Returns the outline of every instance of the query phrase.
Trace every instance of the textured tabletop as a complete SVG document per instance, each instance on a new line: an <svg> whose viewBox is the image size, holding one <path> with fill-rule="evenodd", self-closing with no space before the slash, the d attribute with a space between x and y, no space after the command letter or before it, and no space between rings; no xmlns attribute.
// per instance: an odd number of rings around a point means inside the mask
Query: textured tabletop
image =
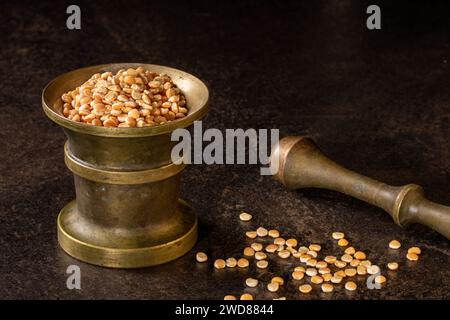
<svg viewBox="0 0 450 320"><path fill-rule="evenodd" d="M2 47L0 54L1 81L0 110L0 298L75 299L108 298L139 299L222 299L225 294L253 293L258 299L285 296L289 299L450 299L450 242L435 232L422 226L413 226L406 230L395 225L388 214L357 200L333 192L320 190L288 191L270 176L260 176L258 165L190 165L182 175L182 197L192 203L199 217L199 241L193 250L181 258L161 266L136 270L115 270L96 267L74 260L59 249L56 237L56 218L60 209L75 197L72 175L64 165L63 154L64 135L61 129L45 117L41 108L41 92L46 83L59 74L84 66L125 61L167 65L192 73L205 81L211 92L210 111L203 123L204 128L280 128L280 135L308 135L314 138L327 155L349 168L393 185L416 183L422 185L431 201L450 204L450 58L448 10L441 1L429 6L400 1L377 1L382 10L382 30L369 31L365 24L367 3L363 1L270 1L263 3L244 1L210 3L195 1L127 1L118 6L109 1L81 2L82 30L66 30L66 3L2 2L0 32ZM211 258L238 257L249 242L244 233L262 226L279 229L284 235L297 238L301 244L320 243L325 253L342 252L330 237L332 231L344 231L353 245L365 251L373 261L384 267L388 261L400 261L398 272L385 272L389 281L382 290L368 290L358 277L359 290L350 293L339 286L331 295L315 290L309 295L299 296L297 283L290 281L276 294L261 289L245 289L244 280L250 275L267 281L273 275L281 275L288 279L293 266L301 264L293 259L271 263L267 270L256 270L253 263L248 270L214 270L211 264L195 263L195 251L206 251ZM390 252L386 246L394 238L402 241L403 249L413 245L422 247L420 262L407 264L403 253ZM75 263L81 267L81 290L67 290L66 285L66 267ZM244 210L253 214L252 223L242 223L237 217Z"/></svg>

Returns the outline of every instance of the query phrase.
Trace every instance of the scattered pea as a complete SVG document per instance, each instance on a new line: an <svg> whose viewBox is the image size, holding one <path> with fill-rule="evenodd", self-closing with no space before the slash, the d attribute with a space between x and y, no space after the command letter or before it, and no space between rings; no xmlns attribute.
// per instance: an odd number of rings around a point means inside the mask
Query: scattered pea
<svg viewBox="0 0 450 320"><path fill-rule="evenodd" d="M198 252L196 255L196 260L201 263L204 262L206 262L208 260L208 256L203 252Z"/></svg>
<svg viewBox="0 0 450 320"><path fill-rule="evenodd" d="M316 251L311 251L311 250L307 252L307 254L314 258L317 258L318 254Z"/></svg>
<svg viewBox="0 0 450 320"><path fill-rule="evenodd" d="M339 240L344 238L345 234L341 232L333 232L332 234L332 238L336 240Z"/></svg>
<svg viewBox="0 0 450 320"><path fill-rule="evenodd" d="M253 300L253 296L250 294L246 293L242 295L241 294L240 300Z"/></svg>
<svg viewBox="0 0 450 320"><path fill-rule="evenodd" d="M366 255L365 253L361 251L357 251L354 255L354 258L360 260L364 260L366 259Z"/></svg>
<svg viewBox="0 0 450 320"><path fill-rule="evenodd" d="M327 293L332 292L334 288L332 284L327 283L323 283L325 284L322 284L321 288L323 292Z"/></svg>
<svg viewBox="0 0 450 320"><path fill-rule="evenodd" d="M316 275L311 277L311 282L315 284L319 284L323 283L323 278L320 276Z"/></svg>
<svg viewBox="0 0 450 320"><path fill-rule="evenodd" d="M214 267L217 269L222 269L226 267L226 263L225 260L221 259L216 259L214 263Z"/></svg>
<svg viewBox="0 0 450 320"><path fill-rule="evenodd" d="M304 272L298 271L294 271L292 274L292 278L295 280L300 280L304 278Z"/></svg>
<svg viewBox="0 0 450 320"><path fill-rule="evenodd" d="M281 238L282 237L278 237L274 239L274 244L279 246L280 245L284 245L285 243L285 239Z"/></svg>
<svg viewBox="0 0 450 320"><path fill-rule="evenodd" d="M225 297L224 295L224 300L237 300L237 298L235 296L231 295L226 295Z"/></svg>
<svg viewBox="0 0 450 320"><path fill-rule="evenodd" d="M277 251L278 247L278 246L274 244L270 244L268 245L267 245L265 249L267 251L265 252L272 253L273 253Z"/></svg>
<svg viewBox="0 0 450 320"><path fill-rule="evenodd" d="M278 291L279 287L279 283L275 282L271 282L267 284L267 288L270 292L274 292Z"/></svg>
<svg viewBox="0 0 450 320"><path fill-rule="evenodd" d="M306 274L309 276L313 276L317 275L318 271L317 273L317 269L313 268L307 268L306 270Z"/></svg>
<svg viewBox="0 0 450 320"><path fill-rule="evenodd" d="M386 277L382 275L378 275L380 276L376 276L374 280L377 283L382 284L386 282Z"/></svg>
<svg viewBox="0 0 450 320"><path fill-rule="evenodd" d="M283 250L278 252L278 256L283 259L289 258L288 257L292 254L287 250Z"/></svg>
<svg viewBox="0 0 450 320"><path fill-rule="evenodd" d="M245 258L240 258L237 263L237 266L241 268L244 268L249 266L249 261Z"/></svg>
<svg viewBox="0 0 450 320"><path fill-rule="evenodd" d="M315 267L317 263L317 260L315 259L309 259L306 263L308 266Z"/></svg>
<svg viewBox="0 0 450 320"><path fill-rule="evenodd" d="M356 251L354 247L350 246L351 247L347 247L344 252L346 254L351 255L355 254Z"/></svg>
<svg viewBox="0 0 450 320"><path fill-rule="evenodd" d="M268 234L268 230L263 227L259 227L256 231L256 232L259 238L260 237L266 237Z"/></svg>
<svg viewBox="0 0 450 320"><path fill-rule="evenodd" d="M365 266L361 265L360 265L358 266L357 267L357 274L360 275L365 275L367 274L367 270Z"/></svg>
<svg viewBox="0 0 450 320"><path fill-rule="evenodd" d="M296 239L288 239L287 241L286 239L286 244L287 246L292 248L296 247L298 243Z"/></svg>
<svg viewBox="0 0 450 320"><path fill-rule="evenodd" d="M324 261L330 264L332 264L336 262L337 258L334 256L326 256L324 259Z"/></svg>
<svg viewBox="0 0 450 320"><path fill-rule="evenodd" d="M277 282L280 286L283 285L284 285L284 280L283 278L279 276L276 276L272 278L271 282Z"/></svg>
<svg viewBox="0 0 450 320"><path fill-rule="evenodd" d="M327 274L322 274L322 277L325 282L326 282L330 281L333 276L332 277L331 273L325 273Z"/></svg>
<svg viewBox="0 0 450 320"><path fill-rule="evenodd" d="M251 278L247 278L245 282L248 287L252 287L252 288L257 286L259 282L257 279Z"/></svg>
<svg viewBox="0 0 450 320"><path fill-rule="evenodd" d="M312 251L319 252L321 250L321 246L318 244L311 244L309 247L310 250Z"/></svg>
<svg viewBox="0 0 450 320"><path fill-rule="evenodd" d="M357 259L353 259L349 264L351 265L349 266L356 267L360 264L361 261Z"/></svg>
<svg viewBox="0 0 450 320"><path fill-rule="evenodd" d="M302 266L297 266L294 268L294 272L295 271L305 272L306 271L304 267Z"/></svg>
<svg viewBox="0 0 450 320"><path fill-rule="evenodd" d="M408 260L412 261L416 261L420 258L419 257L417 254L413 253L407 253L406 257L407 257Z"/></svg>
<svg viewBox="0 0 450 320"><path fill-rule="evenodd" d="M263 269L267 268L268 264L268 261L266 260L260 260L256 262L256 266L261 269Z"/></svg>
<svg viewBox="0 0 450 320"><path fill-rule="evenodd" d="M303 284L305 285L300 285L299 287L299 291L302 293L306 294L311 292L312 290L312 286L308 284Z"/></svg>
<svg viewBox="0 0 450 320"><path fill-rule="evenodd" d="M400 265L396 262L391 262L387 264L388 268L388 269L393 270L397 270L399 266Z"/></svg>
<svg viewBox="0 0 450 320"><path fill-rule="evenodd" d="M353 259L353 257L349 254L344 254L341 258L342 261L348 263L352 261Z"/></svg>
<svg viewBox="0 0 450 320"><path fill-rule="evenodd" d="M244 212L242 212L239 217L241 221L247 222L251 220L252 219L252 215L248 213Z"/></svg>
<svg viewBox="0 0 450 320"><path fill-rule="evenodd" d="M256 252L255 255L255 259L258 260L263 260L267 258L267 255L263 252Z"/></svg>
<svg viewBox="0 0 450 320"><path fill-rule="evenodd" d="M349 244L347 240L344 238L343 238L338 241L338 245L344 247L348 245Z"/></svg>
<svg viewBox="0 0 450 320"><path fill-rule="evenodd" d="M226 262L226 266L232 268L236 267L237 263L237 260L233 257L231 257L227 259Z"/></svg>
<svg viewBox="0 0 450 320"><path fill-rule="evenodd" d="M408 253L412 253L418 255L422 254L421 253L421 249L418 247L412 247L408 249Z"/></svg>
<svg viewBox="0 0 450 320"><path fill-rule="evenodd" d="M351 277L356 275L357 274L357 270L354 268L348 268L344 270L346 276Z"/></svg>
<svg viewBox="0 0 450 320"><path fill-rule="evenodd" d="M341 282L343 278L335 275L333 275L331 279L331 282L337 284L341 283Z"/></svg>
<svg viewBox="0 0 450 320"><path fill-rule="evenodd" d="M392 240L391 242L390 240L389 247L392 249L399 249L401 247L401 243L397 240Z"/></svg>
<svg viewBox="0 0 450 320"><path fill-rule="evenodd" d="M247 231L246 234L247 237L251 239L253 239L257 237L257 235L256 231Z"/></svg>
<svg viewBox="0 0 450 320"><path fill-rule="evenodd" d="M268 235L273 238L278 238L280 235L279 231L274 229L268 231Z"/></svg>
<svg viewBox="0 0 450 320"><path fill-rule="evenodd" d="M246 256L250 256L248 257L254 256L255 252L253 248L249 247L245 247L247 248L244 248L243 254Z"/></svg>
<svg viewBox="0 0 450 320"><path fill-rule="evenodd" d="M321 268L320 267L319 272L321 275L329 274L331 271L331 269L327 267L323 267L325 268Z"/></svg>
<svg viewBox="0 0 450 320"><path fill-rule="evenodd" d="M346 281L345 288L345 289L349 291L353 291L357 289L357 287L356 283L352 281L348 281L347 283Z"/></svg>
<svg viewBox="0 0 450 320"><path fill-rule="evenodd" d="M347 263L343 261L339 260L338 260L333 264L338 268L345 268L347 265Z"/></svg>
<svg viewBox="0 0 450 320"><path fill-rule="evenodd" d="M255 242L251 244L251 248L255 251L261 251L263 249L263 245L261 243L257 243Z"/></svg>

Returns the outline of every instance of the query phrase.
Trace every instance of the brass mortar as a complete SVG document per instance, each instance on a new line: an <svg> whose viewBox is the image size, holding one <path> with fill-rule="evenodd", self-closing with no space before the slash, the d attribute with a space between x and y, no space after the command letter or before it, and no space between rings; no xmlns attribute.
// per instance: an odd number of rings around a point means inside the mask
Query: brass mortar
<svg viewBox="0 0 450 320"><path fill-rule="evenodd" d="M171 160L171 150L175 143L171 141L170 136L175 129L187 127L207 113L209 93L204 83L197 78L185 72L168 67L148 64L122 63L93 66L80 69L63 74L52 81L43 89L42 103L45 114L53 121L62 127L68 138L64 149L66 166L73 172L77 199L69 203L61 210L57 220L58 240L63 250L75 258L96 265L117 268L132 268L145 267L164 263L180 257L192 248L197 238L197 217L189 205L179 198L180 175L185 165L175 165ZM119 69L142 66L151 71L168 74L185 95L189 112L186 117L161 125L139 128L113 128L94 126L69 120L62 115L61 95L88 80L93 74L108 71L116 73Z"/></svg>

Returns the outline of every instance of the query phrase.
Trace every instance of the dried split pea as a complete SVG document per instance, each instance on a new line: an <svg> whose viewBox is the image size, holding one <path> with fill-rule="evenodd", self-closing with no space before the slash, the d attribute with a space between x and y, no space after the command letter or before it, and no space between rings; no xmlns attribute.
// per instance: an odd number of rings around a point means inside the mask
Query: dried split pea
<svg viewBox="0 0 450 320"><path fill-rule="evenodd" d="M323 283L323 278L320 276L316 275L311 277L311 282L315 284L319 284Z"/></svg>
<svg viewBox="0 0 450 320"><path fill-rule="evenodd" d="M318 275L316 274L318 273L317 269L313 268L307 268L306 270L306 274L311 277L312 276Z"/></svg>
<svg viewBox="0 0 450 320"><path fill-rule="evenodd" d="M388 268L388 269L393 270L397 270L399 266L400 265L396 262L391 262L387 264Z"/></svg>
<svg viewBox="0 0 450 320"><path fill-rule="evenodd" d="M325 273L327 274L323 274L322 277L325 282L326 282L330 281L333 276L332 277L331 273Z"/></svg>
<svg viewBox="0 0 450 320"><path fill-rule="evenodd" d="M240 300L253 300L253 296L250 294L246 293L242 295L241 294Z"/></svg>
<svg viewBox="0 0 450 320"><path fill-rule="evenodd" d="M278 291L279 287L279 283L277 282L272 282L267 284L267 288L270 292L274 292Z"/></svg>
<svg viewBox="0 0 450 320"><path fill-rule="evenodd" d="M350 246L351 247L347 247L344 252L346 254L351 255L355 254L356 251L354 247Z"/></svg>
<svg viewBox="0 0 450 320"><path fill-rule="evenodd" d="M305 272L306 271L304 267L302 266L297 266L294 268L294 272L295 271Z"/></svg>
<svg viewBox="0 0 450 320"><path fill-rule="evenodd" d="M267 255L263 252L256 252L255 255L254 254L256 260L263 260L267 258Z"/></svg>
<svg viewBox="0 0 450 320"><path fill-rule="evenodd" d="M224 300L237 300L237 298L235 296L231 295L226 295L225 297L224 295Z"/></svg>
<svg viewBox="0 0 450 320"><path fill-rule="evenodd" d="M338 268L343 268L347 266L347 263L343 261L339 260L338 260L333 264Z"/></svg>
<svg viewBox="0 0 450 320"><path fill-rule="evenodd" d="M342 278L345 278L346 276L344 271L342 270L340 270L336 272L335 271L334 276L337 276Z"/></svg>
<svg viewBox="0 0 450 320"><path fill-rule="evenodd" d="M408 260L412 261L416 261L420 258L419 257L417 254L413 253L407 253L406 257L407 257Z"/></svg>
<svg viewBox="0 0 450 320"><path fill-rule="evenodd" d="M247 278L245 282L248 287L252 287L252 288L257 286L259 282L257 279L251 278Z"/></svg>
<svg viewBox="0 0 450 320"><path fill-rule="evenodd" d="M259 227L256 231L256 232L259 238L260 237L266 237L268 234L268 230L263 227Z"/></svg>
<svg viewBox="0 0 450 320"><path fill-rule="evenodd" d="M335 275L333 275L331 279L331 282L337 284L341 283L341 282L343 278Z"/></svg>
<svg viewBox="0 0 450 320"><path fill-rule="evenodd" d="M242 212L239 217L241 221L247 222L251 220L252 219L252 215L248 213L244 212Z"/></svg>
<svg viewBox="0 0 450 320"><path fill-rule="evenodd" d="M273 253L277 251L278 247L278 246L274 244L270 244L266 246L265 251L269 253Z"/></svg>
<svg viewBox="0 0 450 320"><path fill-rule="evenodd" d="M257 237L257 235L256 231L247 231L246 234L247 237L251 239L253 239Z"/></svg>
<svg viewBox="0 0 450 320"><path fill-rule="evenodd" d="M330 274L331 273L331 269L327 267L323 267L325 268L321 268L320 267L319 272L322 276L326 274Z"/></svg>
<svg viewBox="0 0 450 320"><path fill-rule="evenodd" d="M352 281L348 281L347 283L346 281L345 288L345 289L349 291L353 291L357 289L357 287L356 283Z"/></svg>
<svg viewBox="0 0 450 320"><path fill-rule="evenodd" d="M300 246L298 249L298 252L303 253L307 253L309 250L310 249L304 246Z"/></svg>
<svg viewBox="0 0 450 320"><path fill-rule="evenodd" d="M304 284L304 285L299 286L299 291L302 293L306 294L311 292L312 290L312 286L308 284Z"/></svg>
<svg viewBox="0 0 450 320"><path fill-rule="evenodd" d="M379 266L375 265L369 265L371 266L367 266L367 273L372 275L376 274L380 272L380 270Z"/></svg>
<svg viewBox="0 0 450 320"><path fill-rule="evenodd" d="M332 264L336 262L337 258L334 256L326 256L324 259L325 262Z"/></svg>
<svg viewBox="0 0 450 320"><path fill-rule="evenodd" d="M365 261L361 261L360 265L363 266L365 266L366 267L371 265L372 264L370 260L363 260Z"/></svg>
<svg viewBox="0 0 450 320"><path fill-rule="evenodd" d="M254 256L255 252L253 248L249 247L245 247L247 248L244 248L243 253L245 256Z"/></svg>
<svg viewBox="0 0 450 320"><path fill-rule="evenodd" d="M412 247L408 249L408 253L412 253L418 255L422 254L421 253L421 249L418 247Z"/></svg>
<svg viewBox="0 0 450 320"><path fill-rule="evenodd" d="M357 270L354 268L347 268L346 270L345 268L345 272L344 270L346 276L351 277L356 275L357 274Z"/></svg>
<svg viewBox="0 0 450 320"><path fill-rule="evenodd" d="M201 263L204 262L206 262L208 260L208 256L203 252L198 252L196 255L196 260Z"/></svg>
<svg viewBox="0 0 450 320"><path fill-rule="evenodd" d="M255 242L251 244L251 248L255 251L261 251L263 249L263 245L261 243L257 243Z"/></svg>
<svg viewBox="0 0 450 320"><path fill-rule="evenodd" d="M347 240L344 238L343 238L338 241L338 245L343 247L348 245L349 244Z"/></svg>
<svg viewBox="0 0 450 320"><path fill-rule="evenodd" d="M392 240L391 242L390 240L389 247L389 248L394 249L399 249L401 247L401 243L397 240Z"/></svg>
<svg viewBox="0 0 450 320"><path fill-rule="evenodd" d="M341 258L342 261L348 263L352 261L353 259L353 257L349 254L344 254Z"/></svg>
<svg viewBox="0 0 450 320"><path fill-rule="evenodd" d="M267 268L268 264L268 261L266 260L260 260L256 262L256 266L261 269L263 269Z"/></svg>
<svg viewBox="0 0 450 320"><path fill-rule="evenodd" d="M311 256L307 254L304 254L300 256L300 261L303 263L307 263L307 261L308 261L313 258Z"/></svg>
<svg viewBox="0 0 450 320"><path fill-rule="evenodd" d="M317 263L317 260L315 259L309 259L306 263L308 266L315 267Z"/></svg>
<svg viewBox="0 0 450 320"><path fill-rule="evenodd" d="M304 278L304 272L298 271L294 271L292 274L292 278L295 280L300 280Z"/></svg>
<svg viewBox="0 0 450 320"><path fill-rule="evenodd" d="M360 263L361 261L357 259L353 259L350 263L350 266L355 267L357 267Z"/></svg>
<svg viewBox="0 0 450 320"><path fill-rule="evenodd" d="M291 247L293 248L297 246L298 242L296 239L290 239L286 240L286 246Z"/></svg>
<svg viewBox="0 0 450 320"><path fill-rule="evenodd" d="M377 283L382 284L386 282L386 277L382 275L378 275L380 276L376 276L374 280Z"/></svg>
<svg viewBox="0 0 450 320"><path fill-rule="evenodd" d="M288 257L292 254L287 250L282 250L278 252L278 256L283 259L289 258Z"/></svg>
<svg viewBox="0 0 450 320"><path fill-rule="evenodd" d="M366 255L365 253L361 251L358 251L354 254L354 258L359 260L363 260L366 259Z"/></svg>
<svg viewBox="0 0 450 320"><path fill-rule="evenodd" d="M345 235L344 233L340 232L333 232L332 234L332 238L336 240L343 239Z"/></svg>
<svg viewBox="0 0 450 320"><path fill-rule="evenodd" d="M225 260L221 259L216 259L214 263L214 267L217 269L222 269L226 267L226 263Z"/></svg>
<svg viewBox="0 0 450 320"><path fill-rule="evenodd" d="M280 245L284 245L285 243L285 239L281 238L282 237L278 237L274 239L274 244L280 246Z"/></svg>
<svg viewBox="0 0 450 320"><path fill-rule="evenodd" d="M367 270L365 266L361 265L360 265L358 266L357 267L357 274L360 275L365 275L367 274Z"/></svg>
<svg viewBox="0 0 450 320"><path fill-rule="evenodd" d="M321 288L323 292L327 293L332 292L334 288L332 284L327 283L323 283L325 284L322 284Z"/></svg>
<svg viewBox="0 0 450 320"><path fill-rule="evenodd" d="M278 298L273 298L273 300L286 300L286 297L280 297Z"/></svg>
<svg viewBox="0 0 450 320"><path fill-rule="evenodd" d="M237 262L237 266L241 268L244 268L249 266L249 262L248 260L244 258L240 258Z"/></svg>
<svg viewBox="0 0 450 320"><path fill-rule="evenodd" d="M268 231L268 235L273 238L278 238L280 235L279 231L274 229Z"/></svg>
<svg viewBox="0 0 450 320"><path fill-rule="evenodd" d="M319 252L321 250L321 246L318 244L311 244L309 247L310 250L312 251Z"/></svg>
<svg viewBox="0 0 450 320"><path fill-rule="evenodd" d="M232 268L236 267L237 263L237 260L233 257L231 257L227 259L226 262L226 266Z"/></svg>
<svg viewBox="0 0 450 320"><path fill-rule="evenodd" d="M308 251L307 254L314 258L317 258L318 255L316 251Z"/></svg>
<svg viewBox="0 0 450 320"><path fill-rule="evenodd" d="M280 285L284 285L284 280L283 278L279 276L276 276L272 278L271 282L276 282Z"/></svg>
<svg viewBox="0 0 450 320"><path fill-rule="evenodd" d="M328 263L324 261L318 261L315 266L315 267L319 269L324 268L326 268L328 265Z"/></svg>

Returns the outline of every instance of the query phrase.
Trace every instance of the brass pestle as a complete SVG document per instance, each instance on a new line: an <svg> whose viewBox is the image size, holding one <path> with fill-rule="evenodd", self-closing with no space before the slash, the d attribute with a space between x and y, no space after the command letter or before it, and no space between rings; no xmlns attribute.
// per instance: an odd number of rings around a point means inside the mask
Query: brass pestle
<svg viewBox="0 0 450 320"><path fill-rule="evenodd" d="M310 138L298 136L289 136L282 139L275 148L271 156L272 162L277 157L279 161L279 168L275 177L289 189L308 188L323 188L340 192L351 196L381 208L390 214L397 225L404 226L413 223L418 223L430 227L450 240L450 207L435 203L425 198L422 187L414 184L410 184L403 186L391 186L354 172L343 167L326 157Z"/></svg>

